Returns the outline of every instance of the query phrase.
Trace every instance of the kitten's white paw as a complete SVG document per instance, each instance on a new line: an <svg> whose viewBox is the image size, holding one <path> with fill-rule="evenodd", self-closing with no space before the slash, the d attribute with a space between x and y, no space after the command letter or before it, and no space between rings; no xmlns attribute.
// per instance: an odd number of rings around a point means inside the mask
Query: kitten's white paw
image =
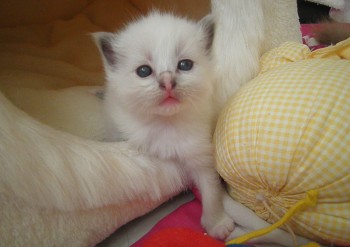
<svg viewBox="0 0 350 247"><path fill-rule="evenodd" d="M222 213L221 217L216 218L216 222L208 222L206 218L202 216L202 224L205 229L206 229L208 234L212 237L217 238L215 239L225 240L235 228L235 225L233 219L229 217L226 213Z"/></svg>

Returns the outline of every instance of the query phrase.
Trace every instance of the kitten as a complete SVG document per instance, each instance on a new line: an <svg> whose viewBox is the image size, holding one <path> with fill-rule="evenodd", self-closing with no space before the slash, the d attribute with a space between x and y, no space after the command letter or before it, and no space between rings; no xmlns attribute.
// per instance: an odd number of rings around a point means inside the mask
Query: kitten
<svg viewBox="0 0 350 247"><path fill-rule="evenodd" d="M103 58L106 75L105 109L108 119L108 126L112 141L126 140L137 149L160 159L175 161L184 170L184 174L197 186L201 193L203 206L202 224L211 236L224 240L234 228L234 221L224 212L222 198L226 193L221 185L219 177L215 170L214 165L212 141L213 103L212 94L213 90L212 67L209 56L209 50L212 42L213 25L207 20L197 23L168 14L152 13L129 25L119 33L98 33L94 36Z"/></svg>

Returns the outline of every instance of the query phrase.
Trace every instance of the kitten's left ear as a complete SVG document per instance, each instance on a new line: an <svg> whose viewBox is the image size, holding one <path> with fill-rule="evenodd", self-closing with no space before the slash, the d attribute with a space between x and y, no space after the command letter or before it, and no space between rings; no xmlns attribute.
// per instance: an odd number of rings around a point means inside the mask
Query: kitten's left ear
<svg viewBox="0 0 350 247"><path fill-rule="evenodd" d="M213 16L210 14L202 18L199 22L199 24L206 34L207 38L206 48L209 50L212 46L214 37L215 28L215 24Z"/></svg>
<svg viewBox="0 0 350 247"><path fill-rule="evenodd" d="M114 49L113 44L115 41L115 34L107 32L98 32L92 34L94 40L103 58L104 65L109 67L110 68L116 67L115 66L117 62L117 57L116 52Z"/></svg>

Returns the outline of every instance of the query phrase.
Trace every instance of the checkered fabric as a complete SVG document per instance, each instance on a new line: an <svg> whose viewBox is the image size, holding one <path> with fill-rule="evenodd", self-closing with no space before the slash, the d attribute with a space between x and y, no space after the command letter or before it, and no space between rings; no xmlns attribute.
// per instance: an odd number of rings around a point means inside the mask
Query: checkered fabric
<svg viewBox="0 0 350 247"><path fill-rule="evenodd" d="M281 217L294 205L306 196L306 191L318 190L318 201L316 207L309 208L295 215L288 223L295 233L320 241L331 243L349 245L350 241L350 38L334 46L310 52L306 46L295 43L286 43L261 57L261 73L254 79L243 87L228 103L220 117L214 138L217 170L227 183L231 196L256 212L258 216L271 223L278 221L272 213Z"/></svg>

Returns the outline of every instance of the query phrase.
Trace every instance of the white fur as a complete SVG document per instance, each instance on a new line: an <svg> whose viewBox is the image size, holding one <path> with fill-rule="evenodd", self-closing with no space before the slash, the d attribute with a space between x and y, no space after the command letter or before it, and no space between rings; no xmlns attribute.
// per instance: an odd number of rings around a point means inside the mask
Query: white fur
<svg viewBox="0 0 350 247"><path fill-rule="evenodd" d="M210 38L202 25L172 15L153 12L149 15L127 26L125 30L107 39L112 48L116 63L109 61L108 57L111 53L106 54L101 47L102 53L105 57L105 67L107 82L105 98L106 113L110 118L111 135L117 140L124 139L138 150L149 154L163 160L173 161L185 171L199 189L202 195L203 209L202 223L210 235L224 240L233 229L233 221L224 212L222 202L223 189L220 183L219 177L214 168L213 151L211 140L213 113L213 93L212 67L207 46ZM165 105L161 103L167 92L159 87L159 80L169 80L173 78L176 82L176 87L170 90L180 102L176 104ZM154 72L143 79L136 74L136 69L142 65L149 65ZM178 62L184 59L189 59L194 62L192 70L182 71L177 68ZM106 42L106 34L102 34L99 42ZM115 137L114 132L121 136Z"/></svg>
<svg viewBox="0 0 350 247"><path fill-rule="evenodd" d="M344 0L344 4L342 7L334 8L331 9L329 14L332 19L337 22L344 23L350 23L350 0Z"/></svg>
<svg viewBox="0 0 350 247"><path fill-rule="evenodd" d="M215 19L215 36L213 46L213 56L215 67L215 72L217 83L215 90L219 108L221 108L234 93L244 84L254 77L258 73L264 29L262 5L261 1L250 0L242 1L221 0L217 1L212 1L212 13Z"/></svg>
<svg viewBox="0 0 350 247"><path fill-rule="evenodd" d="M297 4L295 0L265 0L261 1L251 0L212 0L212 11L211 15L215 22L215 33L212 52L215 69L215 84L216 99L218 106L218 112L222 108L229 98L233 95L245 84L256 76L259 71L259 60L261 55L265 52L274 48L287 41L302 42L301 38L300 25L298 21Z"/></svg>

